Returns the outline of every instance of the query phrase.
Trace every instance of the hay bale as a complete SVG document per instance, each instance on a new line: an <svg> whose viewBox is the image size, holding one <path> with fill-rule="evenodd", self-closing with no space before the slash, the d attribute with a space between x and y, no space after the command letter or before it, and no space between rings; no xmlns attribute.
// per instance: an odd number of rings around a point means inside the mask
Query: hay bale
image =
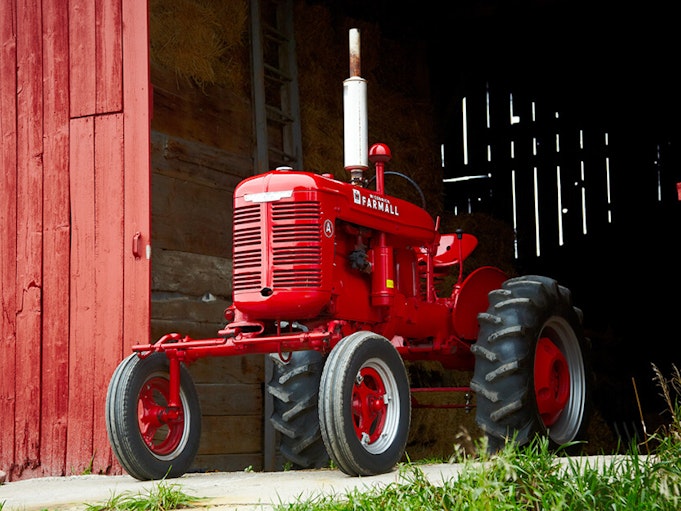
<svg viewBox="0 0 681 511"><path fill-rule="evenodd" d="M178 77L202 88L208 85L220 85L242 91L248 91L250 80L248 42L248 3L244 0L232 0L225 2L218 0L150 0L149 5L150 37L150 57L153 63L167 69L174 71Z"/></svg>

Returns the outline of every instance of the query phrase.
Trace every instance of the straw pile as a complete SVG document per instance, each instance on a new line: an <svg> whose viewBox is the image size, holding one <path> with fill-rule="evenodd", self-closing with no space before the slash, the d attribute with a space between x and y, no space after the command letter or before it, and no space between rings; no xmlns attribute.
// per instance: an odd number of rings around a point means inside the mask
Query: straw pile
<svg viewBox="0 0 681 511"><path fill-rule="evenodd" d="M178 77L191 85L196 85L203 89L207 85L220 85L238 90L242 93L249 93L250 76L248 38L248 4L246 0L150 0L149 5L150 27L150 56L152 63L174 71Z"/></svg>

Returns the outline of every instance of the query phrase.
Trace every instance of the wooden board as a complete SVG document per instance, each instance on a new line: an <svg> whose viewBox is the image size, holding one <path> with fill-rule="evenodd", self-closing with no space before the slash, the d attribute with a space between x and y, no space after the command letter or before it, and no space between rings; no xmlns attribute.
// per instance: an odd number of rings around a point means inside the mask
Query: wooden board
<svg viewBox="0 0 681 511"><path fill-rule="evenodd" d="M96 329L96 321L95 264L95 178L93 170L95 130L93 117L84 117L71 120L71 191L72 240L71 247L70 317L74 320L70 323L68 423L66 466L77 472L85 466L92 454L94 410L92 406L95 388L92 384L95 352L92 348L92 336Z"/></svg>
<svg viewBox="0 0 681 511"><path fill-rule="evenodd" d="M243 356L209 358L198 360L189 368L196 383L199 384L207 384L215 382L230 383L239 383L262 384L264 376L264 355L247 355Z"/></svg>
<svg viewBox="0 0 681 511"><path fill-rule="evenodd" d="M17 65L16 42L16 7L14 2L2 1L0 5L0 74L4 83L0 90L0 134L3 142L0 146L0 162L3 170L0 174L0 205L2 205L2 221L0 221L0 303L2 311L16 311L17 245L17 143L16 120L17 115L16 92L16 73ZM15 445L16 351L16 317L12 312L0 315L0 389L0 406L3 411L0 415L0 463L5 470L15 463Z"/></svg>
<svg viewBox="0 0 681 511"><path fill-rule="evenodd" d="M163 176L154 175L152 210L154 220L153 247L221 257L231 257L231 200L229 195L215 188Z"/></svg>
<svg viewBox="0 0 681 511"><path fill-rule="evenodd" d="M231 297L232 289L232 264L231 257L214 256L160 248L156 248L153 253L152 290L157 291L176 292L191 296L202 296L208 292L220 297Z"/></svg>
<svg viewBox="0 0 681 511"><path fill-rule="evenodd" d="M17 107L17 195L16 308L16 361L14 377L16 382L15 435L15 458L22 469L34 470L39 466L41 375L41 315L43 284L42 256L43 206L43 161L40 156L43 150L43 127L42 123L43 101L43 82L32 78L43 75L42 60L34 57L41 54L42 34L33 27L33 13L41 11L41 1L29 0L17 4L17 82L22 84L20 93L16 95Z"/></svg>
<svg viewBox="0 0 681 511"><path fill-rule="evenodd" d="M96 60L96 52L97 42L95 18L95 3L88 0L73 0L68 2L69 14L69 42L70 56L69 60L70 72L70 111L72 119L94 114L96 110L96 72L94 72L94 64Z"/></svg>
<svg viewBox="0 0 681 511"><path fill-rule="evenodd" d="M121 112L123 108L123 70L122 47L122 1L102 1L95 3L97 21L95 33L95 95L96 110L98 114L106 113Z"/></svg>
<svg viewBox="0 0 681 511"><path fill-rule="evenodd" d="M98 115L95 120L95 157L94 164L95 174L98 178L95 184L95 247L94 258L95 276L94 280L96 320L89 347L93 352L93 374L89 375L95 391L93 397L93 452L92 457L93 469L106 471L111 467L113 460L110 452L108 438L100 432L106 431L105 410L106 393L114 364L118 362L121 355L124 323L123 305L125 301L123 290L124 272L124 248L128 248L124 238L124 184L125 180L123 160L123 114Z"/></svg>
<svg viewBox="0 0 681 511"><path fill-rule="evenodd" d="M154 112L152 128L185 140L197 142L238 155L251 155L253 147L252 110L249 97L235 93L231 90L222 87L207 85L202 88L194 86L183 80L178 79L174 72L152 65L151 71L154 88Z"/></svg>
<svg viewBox="0 0 681 511"><path fill-rule="evenodd" d="M45 105L44 128L44 176L46 184L43 194L44 206L43 303L42 338L49 340L42 343L43 360L42 377L41 422L53 426L41 428L40 454L42 474L59 474L65 472L65 459L68 415L69 293L70 254L69 155L69 123L68 68L59 63L68 61L68 13L60 0L42 1L43 13L43 31L44 73L47 82L54 85L44 89L43 97Z"/></svg>
<svg viewBox="0 0 681 511"><path fill-rule="evenodd" d="M263 471L262 453L218 454L220 455L203 454L199 452L196 457L190 470L202 472L211 471L234 472L244 470Z"/></svg>
<svg viewBox="0 0 681 511"><path fill-rule="evenodd" d="M210 383L196 385L203 416L222 416L226 415L241 416L260 416L262 412L262 386L258 384Z"/></svg>
<svg viewBox="0 0 681 511"><path fill-rule="evenodd" d="M262 452L262 420L260 416L203 416L203 421L201 439L199 454L245 454Z"/></svg>
<svg viewBox="0 0 681 511"><path fill-rule="evenodd" d="M125 175L124 202L125 206L123 255L124 259L124 322L122 354L128 353L132 345L149 338L150 328L150 285L151 265L150 261L151 241L151 164L150 160L151 88L149 72L149 34L147 1L122 0L123 50L123 84L125 144L124 149L124 163ZM133 248L136 238L138 242Z"/></svg>

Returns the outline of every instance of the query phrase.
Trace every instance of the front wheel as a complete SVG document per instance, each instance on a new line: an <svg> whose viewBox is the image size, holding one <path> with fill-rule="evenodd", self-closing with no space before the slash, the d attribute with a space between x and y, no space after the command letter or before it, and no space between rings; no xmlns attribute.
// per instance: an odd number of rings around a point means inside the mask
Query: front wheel
<svg viewBox="0 0 681 511"><path fill-rule="evenodd" d="M187 472L198 450L201 431L201 412L197 393L189 371L184 365L180 365L180 410L174 411L169 409L170 386L169 361L165 353L154 353L144 358L134 353L122 361L114 372L109 384L106 400L106 426L112 450L124 469L133 477L139 480L152 480L179 477Z"/></svg>
<svg viewBox="0 0 681 511"><path fill-rule="evenodd" d="M406 369L398 352L386 338L368 331L360 331L345 337L331 350L321 377L319 403L319 418L322 435L328 454L342 472L352 476L364 476L385 473L393 469L404 453L410 427L411 407L409 386Z"/></svg>
<svg viewBox="0 0 681 511"><path fill-rule="evenodd" d="M480 327L478 341L471 347L476 359L471 387L477 394L476 420L487 436L490 453L497 451L512 439L518 445L526 444L536 436L547 436L554 447L584 440L589 416L589 381L591 377L588 365L588 340L583 336L581 311L573 306L570 291L550 278L538 276L524 276L505 281L501 289L489 292L489 309L478 316Z"/></svg>

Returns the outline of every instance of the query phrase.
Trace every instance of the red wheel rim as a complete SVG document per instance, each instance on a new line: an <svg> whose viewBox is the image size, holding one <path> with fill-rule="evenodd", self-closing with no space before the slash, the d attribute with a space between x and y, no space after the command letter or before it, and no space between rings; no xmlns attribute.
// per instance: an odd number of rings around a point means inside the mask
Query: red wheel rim
<svg viewBox="0 0 681 511"><path fill-rule="evenodd" d="M372 444L381 436L386 422L387 405L385 401L386 390L382 379L376 370L370 367L366 367L361 369L353 387L352 402L353 425L358 439L365 444Z"/></svg>
<svg viewBox="0 0 681 511"><path fill-rule="evenodd" d="M146 446L155 454L161 456L171 454L179 445L183 436L184 426L184 417L181 408L175 419L169 419L167 403L169 395L169 381L161 377L152 377L145 383L139 395L137 411L139 429Z"/></svg>
<svg viewBox="0 0 681 511"><path fill-rule="evenodd" d="M535 356L534 375L534 382L537 407L545 426L550 426L556 422L569 400L570 388L570 377L568 364L566 358L557 346L548 337L541 337L538 342Z"/></svg>

